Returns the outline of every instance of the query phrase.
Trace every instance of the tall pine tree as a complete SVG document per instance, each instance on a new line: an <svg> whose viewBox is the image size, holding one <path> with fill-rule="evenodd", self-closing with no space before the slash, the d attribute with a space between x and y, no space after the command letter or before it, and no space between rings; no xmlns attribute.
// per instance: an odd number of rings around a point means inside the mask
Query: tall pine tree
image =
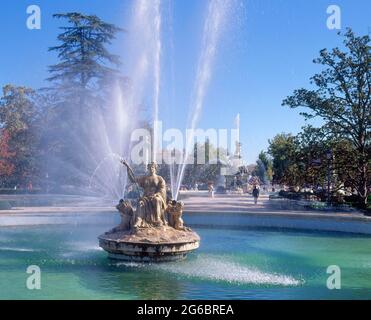
<svg viewBox="0 0 371 320"><path fill-rule="evenodd" d="M49 71L52 75L47 79L53 83L53 88L58 90L60 97L70 103L71 115L78 116L77 120L83 120L82 114L89 111L89 103L95 100L109 79L118 76L118 71L113 67L118 67L120 63L118 56L110 53L106 48L115 37L117 32L122 29L103 21L95 15L85 15L73 12L74 13L56 14L53 16L60 19L67 19L69 26L61 27L62 32L58 37L60 45L49 48L49 50L57 52L60 62L49 67Z"/></svg>
<svg viewBox="0 0 371 320"><path fill-rule="evenodd" d="M77 172L85 163L91 141L91 133L94 129L93 120L95 112L104 107L107 86L117 79L121 79L117 69L120 64L119 57L109 52L108 47L121 29L112 24L103 21L95 15L84 15L80 13L72 12L61 14L54 14L55 18L67 20L68 25L60 28L63 32L58 35L59 45L49 48L49 50L58 54L59 62L49 67L51 87L49 88L55 98L52 106L49 142L58 146L55 153L49 158L50 167L64 165L72 170L70 175L71 179L63 175L59 177L66 182L74 184L81 182L81 178L72 172Z"/></svg>

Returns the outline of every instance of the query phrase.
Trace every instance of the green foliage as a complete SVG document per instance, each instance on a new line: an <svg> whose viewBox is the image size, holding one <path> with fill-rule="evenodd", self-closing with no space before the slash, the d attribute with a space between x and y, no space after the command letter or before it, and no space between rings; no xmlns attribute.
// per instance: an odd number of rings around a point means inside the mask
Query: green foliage
<svg viewBox="0 0 371 320"><path fill-rule="evenodd" d="M120 63L118 56L110 53L107 48L121 29L103 21L95 15L84 15L80 13L73 12L62 14L54 14L55 18L67 20L67 25L60 28L62 32L58 35L59 45L50 48L49 50L57 53L59 62L49 67L50 76L48 79L51 84L47 91L46 103L49 104L46 119L46 128L43 133L43 141L46 145L45 152L48 156L47 163L47 170L54 179L65 183L77 185L86 182L86 177L81 175L80 168L86 167L86 160L94 150L95 119L107 106L107 88L116 81L123 81L116 69ZM64 170L68 170L69 174L67 176ZM52 168L59 168L57 171Z"/></svg>
<svg viewBox="0 0 371 320"><path fill-rule="evenodd" d="M64 14L56 14L52 16L54 17L67 20L69 25L61 28L64 31L57 37L61 44L50 48L49 51L57 51L60 62L54 65L50 66L49 70L52 75L48 80L55 82L64 89L75 90L76 88L83 89L99 89L102 83L114 74L118 75L116 70L108 66L111 64L118 66L120 63L119 57L110 53L106 47L115 38L115 34L122 29L103 21L95 15L84 15L80 13L73 12Z"/></svg>
<svg viewBox="0 0 371 320"><path fill-rule="evenodd" d="M54 17L67 20L68 26L61 27L62 32L58 35L59 45L49 48L49 50L57 52L59 61L58 63L49 67L49 71L51 75L48 79L53 85L49 88L54 92L56 116L56 122L65 119L69 126L75 128L77 124L81 129L81 122L86 121L92 116L94 109L99 108L103 108L104 100L104 93L107 86L117 80L121 79L117 70L111 66L117 67L120 63L118 56L110 53L106 47L109 45L116 35L121 29L113 25L103 21L94 15L85 15L75 12L63 14L55 14Z"/></svg>
<svg viewBox="0 0 371 320"><path fill-rule="evenodd" d="M12 155L7 164L12 166L12 175L8 177L3 177L3 183L10 185L21 184L25 185L30 181L37 177L39 172L38 157L39 136L36 128L39 117L39 113L36 104L36 94L32 89L10 85L6 85L3 89L3 95L0 100L0 127L9 135L7 140L8 152Z"/></svg>
<svg viewBox="0 0 371 320"><path fill-rule="evenodd" d="M1 129L3 130L0 130L0 177L3 179L12 175L14 171L15 167L11 160L15 157L15 152L10 152L10 147L9 142L11 137L9 131L5 129Z"/></svg>
<svg viewBox="0 0 371 320"><path fill-rule="evenodd" d="M302 107L306 109L302 114L307 118L320 117L325 123L325 129L328 133L328 140L333 139L328 145L339 145L335 139L341 137L341 141L348 143L345 158L352 161L353 167L348 176L348 182L357 190L360 202L365 206L367 201L367 192L370 186L370 175L369 168L371 124L371 77L370 64L371 60L370 49L370 36L357 36L348 28L344 41L345 51L335 47L331 52L326 49L321 50L319 58L315 59L314 63L322 65L325 69L311 78L311 83L317 88L312 90L304 89L295 90L293 94L284 100L282 104L293 108ZM340 161L345 164L345 160Z"/></svg>
<svg viewBox="0 0 371 320"><path fill-rule="evenodd" d="M33 120L36 114L35 110L36 110L33 99L34 97L34 92L32 89L24 87L19 87L11 85L7 85L3 87L3 96L1 97L0 120L1 127L6 129L12 134L23 130L27 130L30 126L31 121Z"/></svg>
<svg viewBox="0 0 371 320"><path fill-rule="evenodd" d="M207 139L204 144L197 143L194 145L193 160L194 158L193 164L189 164L185 169L183 180L183 185L194 186L196 182L197 184L204 183L215 182L220 174L220 172L222 165L227 163L227 151L221 148L217 148ZM175 171L177 173L177 167Z"/></svg>
<svg viewBox="0 0 371 320"><path fill-rule="evenodd" d="M273 165L272 161L267 153L263 151L261 151L258 157L257 163L255 168L253 172L253 175L258 177L260 181L266 184L270 183L272 181L273 177Z"/></svg>
<svg viewBox="0 0 371 320"><path fill-rule="evenodd" d="M276 183L282 183L295 184L295 169L297 165L295 161L296 161L296 151L298 147L295 137L290 134L281 133L277 135L271 140L269 140L269 145L268 152L273 158L272 164L273 170L273 181Z"/></svg>
<svg viewBox="0 0 371 320"><path fill-rule="evenodd" d="M58 37L59 44L49 49L56 53L59 61L50 67L50 87L37 91L27 88L8 85L3 88L3 95L0 102L0 143L2 147L0 157L1 185L9 187L16 185L26 187L31 180L34 185L45 187L49 183L76 185L86 182L87 177L81 172L81 168L87 166L85 161L92 153L92 147L96 141L93 136L96 128L93 124L97 114L108 107L107 93L113 82L120 86L124 84L123 79L116 69L120 62L118 56L111 54L107 48L120 29L111 24L104 22L96 16L77 13L55 14L57 19L63 19L67 21Z"/></svg>

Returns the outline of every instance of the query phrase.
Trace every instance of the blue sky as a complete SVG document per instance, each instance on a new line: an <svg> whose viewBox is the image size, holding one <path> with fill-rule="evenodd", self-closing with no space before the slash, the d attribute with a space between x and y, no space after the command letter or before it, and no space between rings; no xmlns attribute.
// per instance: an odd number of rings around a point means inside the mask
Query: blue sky
<svg viewBox="0 0 371 320"><path fill-rule="evenodd" d="M292 110L281 106L281 101L295 89L309 86L309 77L321 69L311 62L317 56L320 49L341 46L341 40L334 31L326 28L327 10L328 5L335 4L341 8L342 28L351 27L357 34L367 34L371 28L370 20L371 4L370 0L345 1L305 0L237 0L237 7L222 36L214 67L213 74L206 96L202 115L198 127L203 128L231 128L237 112L241 114L241 141L243 145L243 154L248 163L255 161L259 151L266 148L268 139L281 132L298 132L304 123L297 110ZM48 47L55 45L59 27L61 22L51 17L53 13L75 11L97 15L103 19L124 28L129 28L129 19L132 0L46 0L42 1L2 0L0 11L0 86L10 83L38 88L46 85L47 66L56 62L55 55L47 51ZM202 27L207 0L171 0L171 15L169 15L169 0L164 0L164 21L172 20L172 32L165 28L163 32L164 47L169 44L171 33L174 47L173 59L169 57L165 51L162 57L162 74L160 108L160 119L165 118L171 107L172 116L169 126L184 129L191 95L200 48ZM40 5L42 15L41 30L27 30L26 25L26 7L32 4ZM123 56L123 73L125 73L125 34L119 36L112 47L112 51ZM169 76L172 62L174 67L174 77L172 82Z"/></svg>

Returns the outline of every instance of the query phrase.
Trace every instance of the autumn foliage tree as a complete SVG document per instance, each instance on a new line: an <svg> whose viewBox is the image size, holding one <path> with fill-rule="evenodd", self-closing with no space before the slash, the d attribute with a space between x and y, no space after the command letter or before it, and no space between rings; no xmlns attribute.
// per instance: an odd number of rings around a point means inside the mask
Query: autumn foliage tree
<svg viewBox="0 0 371 320"><path fill-rule="evenodd" d="M15 156L15 152L11 152L9 147L10 135L8 130L1 130L0 133L0 177L3 181L7 177L11 176L14 171L14 165L11 161L14 156Z"/></svg>
<svg viewBox="0 0 371 320"><path fill-rule="evenodd" d="M2 130L2 142L5 147L0 149L3 154L4 163L9 164L3 167L8 173L11 172L11 176L7 180L7 184L12 185L25 185L38 176L38 135L35 127L39 117L35 100L35 92L29 88L11 85L6 85L3 89L3 94L0 100L0 130ZM10 156L12 165L9 166Z"/></svg>

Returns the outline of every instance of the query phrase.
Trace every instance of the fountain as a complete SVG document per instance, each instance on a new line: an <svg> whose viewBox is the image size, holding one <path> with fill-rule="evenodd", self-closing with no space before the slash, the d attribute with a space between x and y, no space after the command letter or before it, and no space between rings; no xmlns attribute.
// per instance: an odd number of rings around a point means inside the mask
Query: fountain
<svg viewBox="0 0 371 320"><path fill-rule="evenodd" d="M152 1L140 0L135 6L132 32L135 36L132 46L134 61L133 65L130 95L127 104L129 110L134 109L144 101L144 94L153 93L153 114L152 159L153 163L148 166L150 175L144 177L136 178L128 164L122 160L122 164L127 167L128 178L144 190L144 194L134 203L127 201L121 200L117 207L120 213L122 221L120 225L99 237L100 246L109 253L110 258L139 261L165 261L184 259L187 253L198 248L200 240L199 236L190 229L184 226L181 216L183 211L183 203L177 201L188 157L193 145L193 136L187 138L185 150L177 171L175 169L175 163L170 164L171 196L173 200L167 201L165 180L161 177L156 175L156 156L159 151L158 123L159 119L159 106L161 75L161 58L163 46L161 36L162 19L161 12L161 0ZM233 5L233 1L225 0L215 0L208 4L202 39L201 52L197 67L195 83L191 99L190 117L188 121L190 129L195 129L201 114L222 32L226 24L230 9ZM129 153L126 149L125 156Z"/></svg>
<svg viewBox="0 0 371 320"><path fill-rule="evenodd" d="M99 237L99 244L104 250L108 252L110 258L133 261L150 262L159 262L179 260L186 258L187 253L191 252L199 247L200 237L193 231L189 228L184 226L182 215L184 204L175 200L166 201L166 184L164 179L156 174L157 165L153 162L148 165L149 175L137 178L125 160L120 161L127 169L128 176L131 182L136 184L144 190L143 195L137 200L135 210L129 201L120 200L116 208L120 211L121 221L120 225L107 232Z"/></svg>

